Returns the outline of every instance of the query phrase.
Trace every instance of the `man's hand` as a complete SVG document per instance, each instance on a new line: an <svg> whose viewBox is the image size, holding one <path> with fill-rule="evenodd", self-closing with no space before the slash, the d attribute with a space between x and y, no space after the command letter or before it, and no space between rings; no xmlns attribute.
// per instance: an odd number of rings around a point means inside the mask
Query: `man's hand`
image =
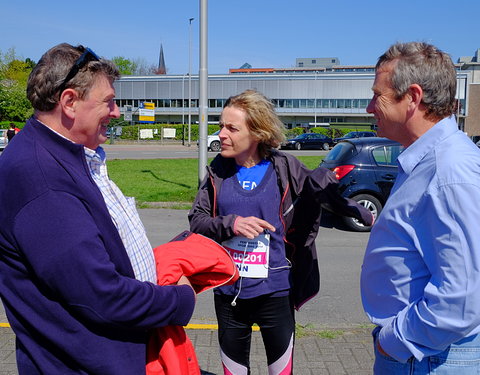
<svg viewBox="0 0 480 375"><path fill-rule="evenodd" d="M275 227L266 221L253 216L248 217L244 217L238 216L235 221L234 226L234 234L238 236L238 235L243 236L249 239L252 239L256 237L260 234L266 229L273 232L275 231Z"/></svg>

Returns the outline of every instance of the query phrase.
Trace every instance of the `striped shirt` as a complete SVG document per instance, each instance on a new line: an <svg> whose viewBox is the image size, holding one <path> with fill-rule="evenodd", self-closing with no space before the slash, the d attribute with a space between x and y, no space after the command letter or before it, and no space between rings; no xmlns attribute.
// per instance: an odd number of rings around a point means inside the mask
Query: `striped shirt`
<svg viewBox="0 0 480 375"><path fill-rule="evenodd" d="M132 197L125 197L115 183L109 179L107 169L105 152L102 147L98 147L95 151L85 147L85 152L87 163L92 177L101 191L112 220L118 231L124 245L133 268L136 279L142 281L148 281L156 284L156 268L155 261L151 245L147 237L145 229L139 217L135 204L135 199Z"/></svg>

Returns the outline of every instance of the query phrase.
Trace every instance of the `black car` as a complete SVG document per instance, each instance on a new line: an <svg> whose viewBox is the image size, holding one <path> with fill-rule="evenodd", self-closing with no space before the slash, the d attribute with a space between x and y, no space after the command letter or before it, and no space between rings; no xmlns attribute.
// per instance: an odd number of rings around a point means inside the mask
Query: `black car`
<svg viewBox="0 0 480 375"><path fill-rule="evenodd" d="M282 148L287 149L294 149L298 150L305 149L318 149L329 150L330 147L333 146L333 140L329 137L323 134L317 133L305 133L291 139L288 139L282 146Z"/></svg>
<svg viewBox="0 0 480 375"><path fill-rule="evenodd" d="M376 137L376 133L372 131L351 131L344 135L344 136L336 138L333 139L334 143L337 143L344 140L353 138L370 137Z"/></svg>
<svg viewBox="0 0 480 375"><path fill-rule="evenodd" d="M373 137L366 138L354 138L338 143L326 156L320 165L335 172L339 183L339 190L344 197L351 198L370 210L375 217L379 215L389 195L398 173L397 159L399 154L403 151L403 146L396 142L385 138ZM369 231L370 227L365 226L355 219L344 216L343 220L348 227L356 231Z"/></svg>

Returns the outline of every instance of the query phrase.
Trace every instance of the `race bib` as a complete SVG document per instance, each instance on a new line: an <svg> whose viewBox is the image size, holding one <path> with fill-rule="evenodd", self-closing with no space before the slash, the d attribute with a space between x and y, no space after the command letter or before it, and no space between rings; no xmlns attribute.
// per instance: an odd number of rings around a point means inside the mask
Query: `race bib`
<svg viewBox="0 0 480 375"><path fill-rule="evenodd" d="M232 257L239 271L239 275L243 277L254 278L268 278L269 250L270 234L262 234L252 239L240 236L236 236L222 243Z"/></svg>

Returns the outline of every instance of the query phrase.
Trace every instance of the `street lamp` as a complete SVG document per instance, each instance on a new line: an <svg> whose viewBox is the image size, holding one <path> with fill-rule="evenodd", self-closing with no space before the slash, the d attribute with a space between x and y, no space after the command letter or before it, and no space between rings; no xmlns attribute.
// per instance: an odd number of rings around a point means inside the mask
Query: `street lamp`
<svg viewBox="0 0 480 375"><path fill-rule="evenodd" d="M184 132L185 116L185 109L184 105L185 93L185 88L184 84L185 74L183 74L182 77L182 118L182 145L185 145L185 136Z"/></svg>
<svg viewBox="0 0 480 375"><path fill-rule="evenodd" d="M189 85L188 106L188 147L192 146L191 145L191 54L192 40L191 33L192 27L192 22L195 18L189 18Z"/></svg>

